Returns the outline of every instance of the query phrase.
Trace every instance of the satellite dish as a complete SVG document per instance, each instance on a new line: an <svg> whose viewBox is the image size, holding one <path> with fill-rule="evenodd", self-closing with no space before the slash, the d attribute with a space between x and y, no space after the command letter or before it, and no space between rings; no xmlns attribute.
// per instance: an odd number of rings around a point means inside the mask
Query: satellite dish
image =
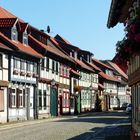
<svg viewBox="0 0 140 140"><path fill-rule="evenodd" d="M47 26L47 32L50 33L50 26Z"/></svg>

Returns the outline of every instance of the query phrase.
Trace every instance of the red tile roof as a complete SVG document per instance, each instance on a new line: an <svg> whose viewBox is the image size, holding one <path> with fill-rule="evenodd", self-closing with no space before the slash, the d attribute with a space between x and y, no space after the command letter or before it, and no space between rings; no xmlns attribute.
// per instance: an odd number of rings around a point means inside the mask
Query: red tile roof
<svg viewBox="0 0 140 140"><path fill-rule="evenodd" d="M99 75L104 78L104 79L113 81L118 82L120 82L116 77L112 76L110 76L104 73L105 72L100 72Z"/></svg>
<svg viewBox="0 0 140 140"><path fill-rule="evenodd" d="M128 79L128 77L116 64L110 61L107 61L117 72L125 78Z"/></svg>
<svg viewBox="0 0 140 140"><path fill-rule="evenodd" d="M17 19L18 18L8 18L10 19L6 18L0 18L0 27L12 27L13 26Z"/></svg>
<svg viewBox="0 0 140 140"><path fill-rule="evenodd" d="M24 21L11 13L2 7L0 5L0 16L1 20L3 17L4 19L9 18L7 19L12 18L18 18L20 22L24 22Z"/></svg>
<svg viewBox="0 0 140 140"><path fill-rule="evenodd" d="M56 45L58 49L62 52L74 63L73 59L64 51L56 40L52 37L50 37L50 40Z"/></svg>
<svg viewBox="0 0 140 140"><path fill-rule="evenodd" d="M80 76L80 74L76 71L72 69L70 69L70 72L76 75Z"/></svg>
<svg viewBox="0 0 140 140"><path fill-rule="evenodd" d="M0 18L17 18L17 17L2 7L0 5Z"/></svg>
<svg viewBox="0 0 140 140"><path fill-rule="evenodd" d="M92 59L93 63L94 63L94 62L99 64L100 65L101 65L106 68L113 70L111 67L98 60L94 58ZM96 64L95 63L95 65L96 65Z"/></svg>
<svg viewBox="0 0 140 140"><path fill-rule="evenodd" d="M70 48L74 50L79 51L81 49L73 45L65 39L59 35L57 35L56 34L55 39L59 44L61 48L67 48L65 47ZM71 47L72 47L73 48L71 48Z"/></svg>
<svg viewBox="0 0 140 140"><path fill-rule="evenodd" d="M24 32L28 26L28 23L26 23L20 22L21 31Z"/></svg>
<svg viewBox="0 0 140 140"><path fill-rule="evenodd" d="M78 59L74 59L78 65L79 65L83 68L88 70L92 72L94 72L92 68L87 65L82 61Z"/></svg>
<svg viewBox="0 0 140 140"><path fill-rule="evenodd" d="M96 70L99 71L103 71L101 69L94 64L92 63L87 63Z"/></svg>
<svg viewBox="0 0 140 140"><path fill-rule="evenodd" d="M26 46L22 44L22 43L18 41L16 42L11 40L2 33L0 31L0 38L4 39L5 40L10 44L14 46L19 52L22 52L26 54L31 55L35 57L42 58L43 56L35 51L35 50L31 48L32 47L28 45Z"/></svg>
<svg viewBox="0 0 140 140"><path fill-rule="evenodd" d="M57 34L56 37L58 37L62 39L60 40L67 44L70 45L72 45L70 42L61 36Z"/></svg>
<svg viewBox="0 0 140 140"><path fill-rule="evenodd" d="M71 61L71 59L66 55L58 49L57 48L52 46L46 45L42 43L33 37L34 36L29 35L29 39L30 39L36 43L38 44L49 52L50 52L60 57L68 60Z"/></svg>
<svg viewBox="0 0 140 140"><path fill-rule="evenodd" d="M8 47L8 46L3 44L3 43L0 42L0 48L3 49L11 51L12 51L14 50Z"/></svg>
<svg viewBox="0 0 140 140"><path fill-rule="evenodd" d="M105 87L101 84L99 82L98 86L99 88L104 89Z"/></svg>

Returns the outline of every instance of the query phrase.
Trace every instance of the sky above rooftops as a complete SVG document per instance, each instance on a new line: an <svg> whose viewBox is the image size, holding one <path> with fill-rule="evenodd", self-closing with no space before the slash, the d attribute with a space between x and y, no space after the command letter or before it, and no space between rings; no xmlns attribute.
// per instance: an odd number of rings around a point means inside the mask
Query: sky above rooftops
<svg viewBox="0 0 140 140"><path fill-rule="evenodd" d="M45 31L48 25L49 25L51 29L51 33L48 35L54 36L57 34L59 34L66 39L72 44L82 49L92 52L97 59L112 59L115 54L115 45L119 39L121 41L124 35L123 26L121 23L112 29L108 29L106 25L108 17L111 0L104 1L100 0L44 0L39 1L31 0L22 0L24 1L18 0L1 0L0 5L4 8L25 21L39 29L44 29Z"/></svg>

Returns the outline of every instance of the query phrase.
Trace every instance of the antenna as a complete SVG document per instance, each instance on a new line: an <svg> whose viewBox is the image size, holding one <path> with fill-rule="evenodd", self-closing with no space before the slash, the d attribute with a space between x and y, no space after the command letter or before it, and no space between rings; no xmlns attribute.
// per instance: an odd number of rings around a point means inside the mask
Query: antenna
<svg viewBox="0 0 140 140"><path fill-rule="evenodd" d="M50 33L50 26L48 24L47 28L47 32Z"/></svg>
<svg viewBox="0 0 140 140"><path fill-rule="evenodd" d="M51 30L49 25L48 25L46 30L42 29L40 31L49 33L53 33Z"/></svg>

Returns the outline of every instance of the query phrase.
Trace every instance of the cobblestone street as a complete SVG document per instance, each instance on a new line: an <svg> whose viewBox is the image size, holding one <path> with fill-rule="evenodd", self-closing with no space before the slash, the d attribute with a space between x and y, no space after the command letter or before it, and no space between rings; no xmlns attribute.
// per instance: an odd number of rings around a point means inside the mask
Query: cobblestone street
<svg viewBox="0 0 140 140"><path fill-rule="evenodd" d="M81 115L78 117L67 117L42 120L31 121L7 125L1 125L0 128L0 140L64 140L68 139L70 140L74 139L81 140L88 140L92 139L96 140L100 139L104 139L105 134L109 133L110 131L112 135L114 130L117 131L116 126L121 124L122 123L128 123L128 116L123 112L109 112L107 113L101 112L97 113L90 113L86 115ZM123 132L127 131L125 128ZM109 130L111 127L111 132L110 130ZM114 129L112 129L112 128L116 128Z"/></svg>

